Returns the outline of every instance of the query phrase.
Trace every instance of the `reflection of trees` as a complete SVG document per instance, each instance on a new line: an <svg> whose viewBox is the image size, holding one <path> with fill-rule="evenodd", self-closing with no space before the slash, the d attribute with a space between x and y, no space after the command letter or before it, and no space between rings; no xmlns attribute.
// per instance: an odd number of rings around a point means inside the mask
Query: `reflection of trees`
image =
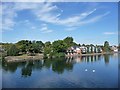
<svg viewBox="0 0 120 90"><path fill-rule="evenodd" d="M49 60L45 60L44 65L45 67L50 68L51 65L52 67L52 69L53 71L58 73L61 74L65 71L63 70L72 70L73 66L73 64L71 63L66 63L66 60L68 59L62 58L54 58L56 59Z"/></svg>
<svg viewBox="0 0 120 90"><path fill-rule="evenodd" d="M72 70L73 66L73 64L71 63L65 63L67 62L63 59L58 59L54 60L54 62L52 64L52 70L58 73L63 73L65 69L68 70Z"/></svg>
<svg viewBox="0 0 120 90"><path fill-rule="evenodd" d="M107 54L105 54L104 57L105 64L108 64L109 63L109 59L111 57Z"/></svg>
<svg viewBox="0 0 120 90"><path fill-rule="evenodd" d="M8 63L4 61L2 61L2 68L6 71L15 72L17 69L19 63Z"/></svg>
<svg viewBox="0 0 120 90"><path fill-rule="evenodd" d="M32 69L41 70L43 66L42 61L43 60L38 60L40 61L33 61Z"/></svg>
<svg viewBox="0 0 120 90"><path fill-rule="evenodd" d="M45 60L44 61L43 67L44 65L46 68L50 68L53 61L54 60L47 59Z"/></svg>
<svg viewBox="0 0 120 90"><path fill-rule="evenodd" d="M33 68L34 69L41 70L43 65L42 66L42 62L40 61L28 61L30 62L26 62L26 63L22 69L21 71L22 75L22 76L27 77L27 76L31 76Z"/></svg>
<svg viewBox="0 0 120 90"><path fill-rule="evenodd" d="M77 57L63 58L57 58L51 59L39 60L26 62L22 62L18 63L19 62L10 63L2 62L3 69L7 71L14 72L18 69L16 68L20 68L21 70L21 75L25 77L31 76L32 74L32 70L41 70L43 67L48 69L52 68L52 71L57 72L55 73L61 74L66 70L68 71L73 69L73 67L74 63L79 62L91 62L101 60L101 55L98 55L94 56L89 56L79 57L75 58ZM105 63L109 63L109 55L104 55L104 57Z"/></svg>
<svg viewBox="0 0 120 90"><path fill-rule="evenodd" d="M0 56L0 71L2 67L2 58Z"/></svg>
<svg viewBox="0 0 120 90"><path fill-rule="evenodd" d="M23 67L21 71L22 71L22 76L27 77L27 76L31 76L32 72L32 70L33 62L27 62L25 66L26 67Z"/></svg>

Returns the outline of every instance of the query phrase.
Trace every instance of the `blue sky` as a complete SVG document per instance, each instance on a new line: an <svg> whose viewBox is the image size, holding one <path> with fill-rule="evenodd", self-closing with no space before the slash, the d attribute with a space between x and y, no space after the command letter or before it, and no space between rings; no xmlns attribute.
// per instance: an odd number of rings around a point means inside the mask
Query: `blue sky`
<svg viewBox="0 0 120 90"><path fill-rule="evenodd" d="M17 2L11 3L4 3L6 2L2 3L2 42L16 42L23 39L32 40L40 40L44 42L48 41L52 41L60 39L64 39L65 37L69 36L73 37L75 42L77 43L84 44L82 43L89 44L103 44L106 40L110 42L111 45L116 45L118 42L118 9L117 2L112 3L91 2L92 3L82 2L53 2L55 3L51 2L44 3L46 2L32 3L26 2L18 3Z"/></svg>

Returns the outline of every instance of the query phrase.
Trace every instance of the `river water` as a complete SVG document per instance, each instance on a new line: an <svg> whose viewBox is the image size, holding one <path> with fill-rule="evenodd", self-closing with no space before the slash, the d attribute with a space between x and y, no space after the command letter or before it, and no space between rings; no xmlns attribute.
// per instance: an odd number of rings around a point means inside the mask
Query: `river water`
<svg viewBox="0 0 120 90"><path fill-rule="evenodd" d="M118 54L115 54L111 55L102 55L92 56L76 57L62 58L50 59L34 61L8 63L4 62L2 62L2 88L117 88L118 86Z"/></svg>

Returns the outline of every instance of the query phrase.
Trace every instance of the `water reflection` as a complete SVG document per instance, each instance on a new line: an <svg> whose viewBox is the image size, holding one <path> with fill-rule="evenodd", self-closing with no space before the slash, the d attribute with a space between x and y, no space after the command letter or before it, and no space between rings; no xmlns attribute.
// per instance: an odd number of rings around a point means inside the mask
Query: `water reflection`
<svg viewBox="0 0 120 90"><path fill-rule="evenodd" d="M109 62L110 56L106 54L105 53L104 58L105 64L109 64Z"/></svg>
<svg viewBox="0 0 120 90"><path fill-rule="evenodd" d="M54 72L59 73L57 74L62 74L65 70L70 71L72 71L75 63L91 63L96 62L103 59L105 63L106 64L108 65L109 63L110 55L106 55L100 56L102 55L97 55L95 56L79 56L73 57L61 58L49 59L41 60L22 62L16 62L12 63L2 62L2 66L5 71L9 71L9 72L13 73L17 70L18 66L21 70L21 76L24 77L28 77L32 75L32 71L35 70L39 70L40 72L43 68L50 69Z"/></svg>

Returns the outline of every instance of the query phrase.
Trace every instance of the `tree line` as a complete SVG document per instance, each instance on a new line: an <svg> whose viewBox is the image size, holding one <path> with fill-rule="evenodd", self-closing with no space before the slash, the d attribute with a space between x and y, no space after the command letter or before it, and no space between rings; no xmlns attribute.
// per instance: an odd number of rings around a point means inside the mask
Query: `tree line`
<svg viewBox="0 0 120 90"><path fill-rule="evenodd" d="M14 43L0 43L2 44L2 48L3 48L6 54L6 56L14 56L26 54L31 55L35 55L37 53L43 53L44 55L44 57L58 57L65 56L65 53L68 48L72 46L88 46L84 44L81 45L76 43L75 43L73 38L71 37L66 37L65 39L61 40L56 40L53 42L48 41L44 43L41 41L35 41L25 40L17 41L19 42L12 44ZM110 46L108 41L105 41L103 46L101 46L102 48L105 52L110 51ZM91 44L91 45L95 46L92 44Z"/></svg>

